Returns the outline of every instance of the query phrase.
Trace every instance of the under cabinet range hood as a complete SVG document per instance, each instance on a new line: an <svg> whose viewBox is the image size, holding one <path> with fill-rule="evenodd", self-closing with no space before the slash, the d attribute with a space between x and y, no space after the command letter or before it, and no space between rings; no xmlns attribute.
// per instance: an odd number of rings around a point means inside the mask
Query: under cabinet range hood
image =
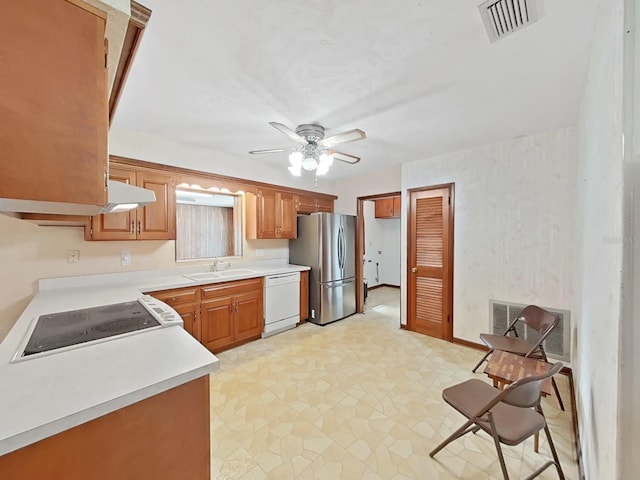
<svg viewBox="0 0 640 480"><path fill-rule="evenodd" d="M108 198L106 206L34 200L0 198L0 211L8 212L74 215L94 215L106 213L113 213L126 211L156 202L155 193L151 190L115 181L108 181Z"/></svg>

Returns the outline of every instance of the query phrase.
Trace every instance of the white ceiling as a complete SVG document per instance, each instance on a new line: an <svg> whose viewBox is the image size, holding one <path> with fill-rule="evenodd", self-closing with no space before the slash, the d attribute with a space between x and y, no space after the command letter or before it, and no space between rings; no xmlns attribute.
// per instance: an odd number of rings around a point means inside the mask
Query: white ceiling
<svg viewBox="0 0 640 480"><path fill-rule="evenodd" d="M248 150L295 146L292 141L268 125L269 120L281 122L293 129L300 123L320 123L330 135L355 127L367 131L367 140L343 145L339 150L363 157L359 165L334 164L327 177L333 180L435 155L563 127L575 125L585 75L598 0L545 0L542 20L491 45L476 6L483 0L140 0L153 11L113 122L117 126L285 167L289 164L284 153L249 157Z"/></svg>

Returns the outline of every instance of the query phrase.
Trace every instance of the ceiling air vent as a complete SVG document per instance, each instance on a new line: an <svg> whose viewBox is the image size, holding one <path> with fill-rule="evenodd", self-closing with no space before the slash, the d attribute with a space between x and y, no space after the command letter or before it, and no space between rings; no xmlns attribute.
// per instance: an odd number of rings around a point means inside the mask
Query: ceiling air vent
<svg viewBox="0 0 640 480"><path fill-rule="evenodd" d="M487 0L478 7L487 31L490 41L494 42L537 21L542 15L542 6L540 0Z"/></svg>

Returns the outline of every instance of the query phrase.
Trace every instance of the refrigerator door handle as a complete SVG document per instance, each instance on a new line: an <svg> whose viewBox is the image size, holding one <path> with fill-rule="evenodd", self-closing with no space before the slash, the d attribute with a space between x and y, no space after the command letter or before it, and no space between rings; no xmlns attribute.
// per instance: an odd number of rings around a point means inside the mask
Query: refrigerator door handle
<svg viewBox="0 0 640 480"><path fill-rule="evenodd" d="M324 288L328 288L330 289L343 287L345 285L350 284L355 282L355 279L351 279L347 280L342 280L333 284L323 284Z"/></svg>
<svg viewBox="0 0 640 480"><path fill-rule="evenodd" d="M338 230L337 248L338 252L338 264L340 269L342 270L343 268L343 251L342 249L343 245L342 238L343 234L342 227L341 225Z"/></svg>

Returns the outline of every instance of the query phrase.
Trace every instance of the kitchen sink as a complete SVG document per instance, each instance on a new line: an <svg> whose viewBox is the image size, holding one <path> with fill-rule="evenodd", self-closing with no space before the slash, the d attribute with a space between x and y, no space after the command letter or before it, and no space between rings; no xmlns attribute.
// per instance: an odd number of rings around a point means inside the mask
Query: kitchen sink
<svg viewBox="0 0 640 480"><path fill-rule="evenodd" d="M250 269L232 269L230 270L229 270L214 272L218 275L222 277L234 276L238 275L242 275L255 273L255 271Z"/></svg>
<svg viewBox="0 0 640 480"><path fill-rule="evenodd" d="M240 268L236 269L220 271L189 274L182 275L185 277L197 281L202 281L219 279L221 277L230 277L256 273L255 271L250 269L244 269Z"/></svg>
<svg viewBox="0 0 640 480"><path fill-rule="evenodd" d="M197 281L209 280L213 280L219 278L219 273L222 273L220 272L205 272L203 273L185 274L184 277Z"/></svg>

